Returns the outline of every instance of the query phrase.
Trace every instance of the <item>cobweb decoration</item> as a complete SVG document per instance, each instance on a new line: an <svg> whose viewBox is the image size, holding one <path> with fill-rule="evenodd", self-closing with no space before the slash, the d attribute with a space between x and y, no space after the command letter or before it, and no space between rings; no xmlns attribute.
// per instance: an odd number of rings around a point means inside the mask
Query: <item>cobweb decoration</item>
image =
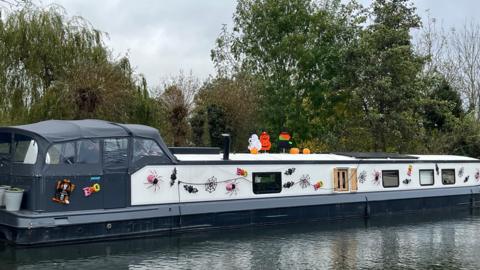
<svg viewBox="0 0 480 270"><path fill-rule="evenodd" d="M305 188L309 187L311 185L310 181L310 177L307 173L306 175L302 175L302 176L299 181L300 186L304 189Z"/></svg>
<svg viewBox="0 0 480 270"><path fill-rule="evenodd" d="M158 175L157 171L153 170L151 170L150 172L149 170L149 174L147 177L147 182L143 183L146 185L148 185L147 189L149 189L153 187L155 192L158 189L160 189L160 183L164 180L162 180L161 176Z"/></svg>
<svg viewBox="0 0 480 270"><path fill-rule="evenodd" d="M209 178L205 184L205 190L210 193L214 192L216 190L217 184L217 178L213 176L210 178Z"/></svg>
<svg viewBox="0 0 480 270"><path fill-rule="evenodd" d="M461 167L458 173L459 178L460 177L463 177L464 173L464 167Z"/></svg>

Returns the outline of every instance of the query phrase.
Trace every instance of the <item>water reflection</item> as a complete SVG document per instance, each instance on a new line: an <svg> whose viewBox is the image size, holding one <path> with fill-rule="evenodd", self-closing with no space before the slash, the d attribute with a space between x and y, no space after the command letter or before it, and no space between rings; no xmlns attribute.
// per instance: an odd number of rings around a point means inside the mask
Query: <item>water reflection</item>
<svg viewBox="0 0 480 270"><path fill-rule="evenodd" d="M142 239L87 244L18 249L3 245L0 251L0 269L422 269L447 268L480 269L480 242L476 240L480 229L480 213L465 213L445 214L441 215L390 217L372 219L367 221L361 220L303 224L193 233L168 237L153 237Z"/></svg>

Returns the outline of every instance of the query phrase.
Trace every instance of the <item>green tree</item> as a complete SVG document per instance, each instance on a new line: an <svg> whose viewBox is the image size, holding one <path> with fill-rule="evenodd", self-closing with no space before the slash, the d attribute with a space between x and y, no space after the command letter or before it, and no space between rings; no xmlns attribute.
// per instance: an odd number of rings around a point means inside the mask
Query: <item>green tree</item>
<svg viewBox="0 0 480 270"><path fill-rule="evenodd" d="M355 41L355 34L358 29L358 22L363 19L356 14L359 7L354 3L344 5L338 0L316 2L308 0L283 0L279 1L267 0L239 0L234 16L234 28L232 50L242 69L254 75L260 81L259 88L260 110L263 128L279 133L284 127L288 128L299 141L319 136L329 131L324 120L331 116L337 103L344 102L345 96L343 75L346 67L347 55L351 43Z"/></svg>
<svg viewBox="0 0 480 270"><path fill-rule="evenodd" d="M424 58L415 53L412 46L410 32L413 29L420 27L420 19L415 13L415 8L409 4L409 0L376 0L372 5L372 23L361 33L359 46L355 56L356 64L351 75L353 91L353 107L361 112L355 122L367 130L372 144L369 149L385 151L413 151L422 135L421 122L421 101L424 97L421 88L421 83L418 78L423 68Z"/></svg>

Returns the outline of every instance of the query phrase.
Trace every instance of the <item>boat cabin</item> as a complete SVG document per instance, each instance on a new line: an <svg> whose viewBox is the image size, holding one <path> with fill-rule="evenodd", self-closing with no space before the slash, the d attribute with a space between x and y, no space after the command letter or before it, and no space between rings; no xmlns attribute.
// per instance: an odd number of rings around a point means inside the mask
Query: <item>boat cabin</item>
<svg viewBox="0 0 480 270"><path fill-rule="evenodd" d="M0 185L19 187L25 190L21 209L33 211L65 211L65 207L61 204L51 202L54 195L53 188L59 180L67 179L73 183L77 193L83 193L82 189L96 184L102 191L90 196L71 196L68 210L102 209L128 207L130 200L130 191L129 174L147 164L171 164L176 160L168 149L156 129L142 125L120 124L97 120L89 120L67 121L51 120L33 124L11 127L0 128Z"/></svg>

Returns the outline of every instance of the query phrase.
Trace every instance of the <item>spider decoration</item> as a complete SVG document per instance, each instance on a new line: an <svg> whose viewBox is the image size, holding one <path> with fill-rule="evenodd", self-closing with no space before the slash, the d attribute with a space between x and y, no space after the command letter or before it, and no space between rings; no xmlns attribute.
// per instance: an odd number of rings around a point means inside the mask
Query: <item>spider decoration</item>
<svg viewBox="0 0 480 270"><path fill-rule="evenodd" d="M469 176L466 176L464 180L464 183L468 182L469 178Z"/></svg>
<svg viewBox="0 0 480 270"><path fill-rule="evenodd" d="M359 182L363 184L364 183L366 182L367 178L367 173L365 170L363 171L359 174Z"/></svg>
<svg viewBox="0 0 480 270"><path fill-rule="evenodd" d="M291 168L287 169L284 173L286 175L292 175L295 171L297 169L293 168Z"/></svg>
<svg viewBox="0 0 480 270"><path fill-rule="evenodd" d="M302 176L299 181L300 186L304 189L305 188L306 188L311 185L310 181L310 177L307 173L307 175L302 175Z"/></svg>
<svg viewBox="0 0 480 270"><path fill-rule="evenodd" d="M480 181L480 169L476 169L476 171L475 176L474 176L476 181Z"/></svg>
<svg viewBox="0 0 480 270"><path fill-rule="evenodd" d="M438 164L435 164L435 170L437 175L439 175L439 171L440 173L439 169Z"/></svg>
<svg viewBox="0 0 480 270"><path fill-rule="evenodd" d="M283 185L284 188L289 188L295 185L296 184L292 181L289 181L284 184Z"/></svg>
<svg viewBox="0 0 480 270"><path fill-rule="evenodd" d="M407 178L406 180L405 178L402 182L405 184L409 184L411 181L411 179Z"/></svg>
<svg viewBox="0 0 480 270"><path fill-rule="evenodd" d="M229 196L236 195L237 195L238 191L238 185L236 180L234 180L232 181L227 183L225 187L227 191L227 194L231 195Z"/></svg>
<svg viewBox="0 0 480 270"><path fill-rule="evenodd" d="M464 175L464 167L461 167L458 173L458 176L461 177Z"/></svg>
<svg viewBox="0 0 480 270"><path fill-rule="evenodd" d="M374 179L373 177L373 182L377 185L381 184L380 183L380 172L375 170L374 171L373 175Z"/></svg>
<svg viewBox="0 0 480 270"><path fill-rule="evenodd" d="M199 190L191 185L184 185L184 188L187 192L192 193L197 193L198 191Z"/></svg>
<svg viewBox="0 0 480 270"><path fill-rule="evenodd" d="M174 168L172 173L170 177L170 186L172 187L174 185L177 178L177 172L176 168Z"/></svg>
<svg viewBox="0 0 480 270"><path fill-rule="evenodd" d="M147 189L154 187L154 191L156 191L158 187L159 190L160 188L160 184L163 180L162 181L161 176L158 175L157 171L153 170L152 169L149 173L149 174L147 177L147 182L143 183L146 185L148 185Z"/></svg>
<svg viewBox="0 0 480 270"><path fill-rule="evenodd" d="M208 179L205 185L205 189L207 192L211 193L215 191L217 186L217 178L213 176L212 177Z"/></svg>

